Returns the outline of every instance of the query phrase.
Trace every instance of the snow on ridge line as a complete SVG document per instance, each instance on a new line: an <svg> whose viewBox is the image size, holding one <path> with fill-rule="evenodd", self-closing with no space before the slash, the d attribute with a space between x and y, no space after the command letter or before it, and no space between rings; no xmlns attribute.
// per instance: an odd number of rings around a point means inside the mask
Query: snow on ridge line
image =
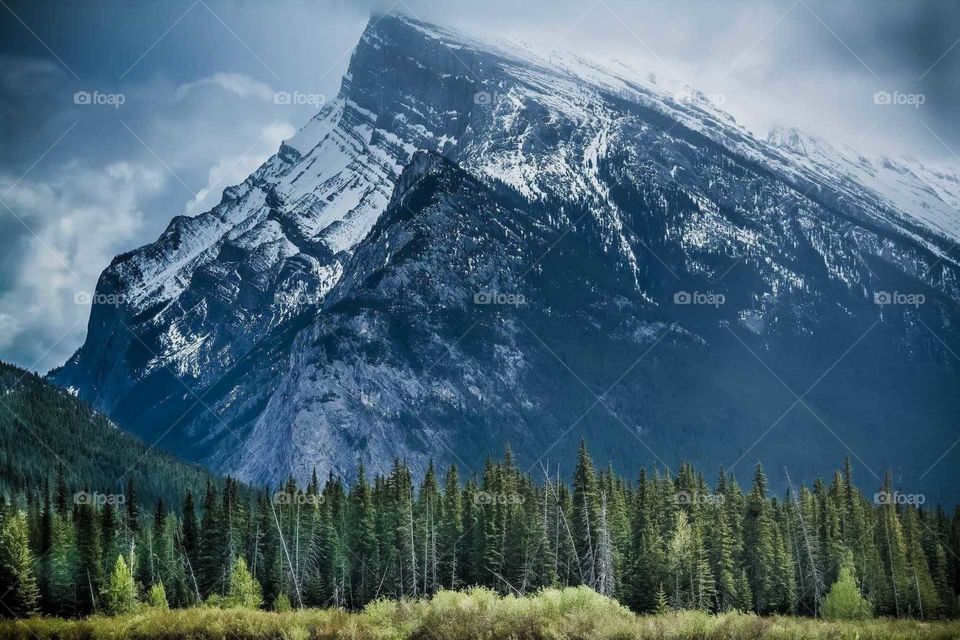
<svg viewBox="0 0 960 640"><path fill-rule="evenodd" d="M551 50L546 56L501 39L485 41L448 27L425 23L396 12L390 15L424 35L447 46L456 41L480 51L503 57L508 67L517 63L524 68L512 70L514 76L533 75L545 72L584 83L595 89L611 91L636 103L652 108L719 143L735 153L751 160L769 163L786 150L796 159L807 157L815 164L833 166L832 187L844 189L841 182L854 181L863 193L851 193L855 197L871 196L902 214L887 221L902 227L903 217L946 239L960 240L960 215L956 212L960 199L960 180L953 169L934 170L902 158L896 158L895 162L906 167L909 175L905 177L882 158L867 158L857 150L837 147L794 128L780 130L780 137L769 135L764 139L736 123L735 119L706 96L687 85L673 87L644 78L641 73L613 60L598 60L559 50ZM796 175L796 168L783 160L778 168L790 175ZM870 168L851 160L851 156L868 161ZM809 168L809 162L800 162L800 168ZM817 178L815 171L805 177Z"/></svg>

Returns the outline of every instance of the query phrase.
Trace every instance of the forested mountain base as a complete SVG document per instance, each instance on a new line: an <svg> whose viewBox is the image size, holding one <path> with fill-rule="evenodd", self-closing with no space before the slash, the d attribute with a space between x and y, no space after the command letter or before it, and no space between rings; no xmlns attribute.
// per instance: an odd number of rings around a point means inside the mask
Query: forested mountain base
<svg viewBox="0 0 960 640"><path fill-rule="evenodd" d="M594 466L582 444L571 486L556 478L535 479L517 467L508 449L502 462L488 461L482 475L462 483L454 466L440 480L431 466L417 491L407 465L397 460L390 474L368 480L362 471L349 487L336 477L300 489L291 481L272 496L265 491L244 496L239 485L228 480L222 493L211 483L198 501L188 491L177 516L161 501L152 509L141 509L132 486L122 500L73 500L62 476L52 496L34 489L3 508L0 541L0 583L14 586L0 597L2 614L24 616L38 611L61 616L134 611L144 599L157 606L185 607L200 604L272 608L335 607L358 610L374 600L431 596L440 591L481 585L503 594L528 595L544 588L585 585L638 611L689 610L861 618L878 615L923 619L955 616L960 575L960 516L901 503L888 480L871 502L855 487L849 463L827 483L818 481L781 499L771 498L764 471L758 464L752 486L745 494L730 475L721 472L714 488L688 464L675 474L641 471L635 484Z"/></svg>
<svg viewBox="0 0 960 640"><path fill-rule="evenodd" d="M68 485L76 490L104 493L122 493L128 480L132 479L142 497L152 504L157 498L178 499L189 489L202 490L207 481L223 482L199 466L181 462L118 428L104 416L65 390L49 383L34 373L0 362L0 492L34 490L54 479L58 466L63 469Z"/></svg>
<svg viewBox="0 0 960 640"><path fill-rule="evenodd" d="M693 640L763 639L952 640L960 636L960 621L938 622L891 619L835 622L791 617L760 617L752 614L730 613L715 615L693 611L670 612L653 616L640 616L582 586L563 590L549 589L528 597L500 596L484 588L463 592L441 591L430 600L376 601L357 614L337 609L306 609L278 613L243 609L224 610L205 608L166 611L153 609L120 617L96 617L78 620L40 618L0 622L0 639L45 640L68 638L96 640L134 639L149 640L190 638L194 640L261 640L267 638L330 640L394 640L419 639L458 640L532 640L536 639L619 640Z"/></svg>

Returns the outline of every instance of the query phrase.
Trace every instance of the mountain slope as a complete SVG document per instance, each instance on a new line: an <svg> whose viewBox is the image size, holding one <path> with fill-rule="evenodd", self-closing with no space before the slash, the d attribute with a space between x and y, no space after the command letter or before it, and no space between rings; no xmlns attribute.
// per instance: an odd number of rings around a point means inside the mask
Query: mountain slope
<svg viewBox="0 0 960 640"><path fill-rule="evenodd" d="M178 505L187 488L199 496L208 480L219 484L220 480L200 467L181 462L122 431L108 419L62 389L50 384L34 374L0 361L0 484L5 490L42 487L45 482L54 483L61 467L68 487L108 494L123 494L128 480L132 480L144 505L152 505L157 498L164 498L168 505Z"/></svg>
<svg viewBox="0 0 960 640"><path fill-rule="evenodd" d="M706 464L790 461L799 475L815 473L823 462L850 452L869 468L902 467L915 482L956 437L957 330L958 262L948 254L955 236L956 176L900 165L901 183L888 189L873 165L857 165L841 152L782 134L761 142L698 96L682 99L620 71L611 72L574 57L543 59L396 16L373 18L352 57L340 94L244 183L226 190L221 205L195 218L176 218L157 242L117 258L101 277L97 293L120 295L124 305L93 307L86 344L52 379L69 386L128 428L190 459L265 482L318 469L349 474L359 458L381 470L398 454L422 467L431 456L475 467L477 457L510 442L525 463L567 457L579 433L588 433L600 456L624 465L638 459L674 465L682 457ZM886 294L923 295L923 304L874 304ZM924 478L925 486L958 488L941 467Z"/></svg>

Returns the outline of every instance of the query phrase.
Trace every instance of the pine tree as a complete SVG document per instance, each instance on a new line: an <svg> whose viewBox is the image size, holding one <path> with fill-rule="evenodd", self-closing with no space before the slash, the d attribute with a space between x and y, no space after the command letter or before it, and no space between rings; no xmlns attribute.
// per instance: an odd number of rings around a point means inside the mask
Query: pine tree
<svg viewBox="0 0 960 640"><path fill-rule="evenodd" d="M754 610L761 614L772 612L777 604L777 595L774 591L776 584L776 570L775 525L771 512L771 508L766 496L766 477L759 463L755 470L753 487L746 501L744 517L744 549L745 569L754 601Z"/></svg>
<svg viewBox="0 0 960 640"><path fill-rule="evenodd" d="M463 535L463 507L459 476L456 465L451 465L446 475L444 484L443 507L439 529L440 577L441 586L448 589L456 589L462 584L463 578L461 574L466 556L465 542L460 539Z"/></svg>
<svg viewBox="0 0 960 640"><path fill-rule="evenodd" d="M112 502L108 501L101 510L99 516L100 534L102 555L101 576L105 576L112 567L108 566L109 562L109 558L115 557L118 553L122 552L122 547L118 540L117 523L117 512Z"/></svg>
<svg viewBox="0 0 960 640"><path fill-rule="evenodd" d="M139 501L134 482L131 476L127 483L125 498L126 514L126 526L128 531L133 534L139 532L140 527L139 518L140 514Z"/></svg>
<svg viewBox="0 0 960 640"><path fill-rule="evenodd" d="M51 546L48 565L48 592L45 599L45 607L50 613L62 616L71 616L75 614L77 603L77 571L78 563L73 524L68 518L57 515L53 520Z"/></svg>
<svg viewBox="0 0 960 640"><path fill-rule="evenodd" d="M904 599L907 604L908 615L921 619L938 616L941 606L936 587L931 577L928 563L922 547L920 529L921 525L919 512L915 507L909 506L904 510L903 525L907 567L906 572L906 586Z"/></svg>
<svg viewBox="0 0 960 640"><path fill-rule="evenodd" d="M704 540L703 525L697 521L692 528L691 545L691 554L692 604L697 609L706 611L715 608L716 596L716 580L712 570L708 552Z"/></svg>
<svg viewBox="0 0 960 640"><path fill-rule="evenodd" d="M721 501L709 506L707 517L709 535L704 537L709 553L709 557L713 573L716 579L716 610L721 612L736 609L740 600L736 583L737 569L734 560L734 546L731 529L727 519L727 512L724 506L724 497L722 493L717 493ZM722 486L722 481L717 483Z"/></svg>
<svg viewBox="0 0 960 640"><path fill-rule="evenodd" d="M132 573L122 555L118 555L114 568L108 579L103 592L103 605L106 612L111 615L122 615L132 612L136 605L136 589Z"/></svg>
<svg viewBox="0 0 960 640"><path fill-rule="evenodd" d="M229 581L229 586L226 597L222 600L224 607L260 608L263 603L263 599L260 586L248 569L245 561L242 557L237 559L230 574Z"/></svg>
<svg viewBox="0 0 960 640"><path fill-rule="evenodd" d="M871 608L869 602L861 594L855 578L852 556L848 556L843 562L839 571L837 579L831 587L825 598L823 606L823 616L830 620L855 619L865 619L871 617Z"/></svg>
<svg viewBox="0 0 960 640"><path fill-rule="evenodd" d="M69 499L63 464L58 465L58 471L56 483L56 497L55 501L56 507L56 513L62 518L66 518L68 513Z"/></svg>
<svg viewBox="0 0 960 640"><path fill-rule="evenodd" d="M891 474L887 472L883 485L877 497L883 497L877 519L876 528L876 537L885 577L889 580L891 600L880 603L879 613L895 615L898 617L909 614L910 590L910 574L906 553L906 545L903 528L897 513L895 504L891 498L894 494Z"/></svg>
<svg viewBox="0 0 960 640"><path fill-rule="evenodd" d="M188 490L183 504L182 519L182 543L183 549L191 563L197 565L199 544L199 533L193 496L192 492Z"/></svg>
<svg viewBox="0 0 960 640"><path fill-rule="evenodd" d="M606 494L602 493L597 535L596 567L597 565L596 589L600 594L609 597L613 597L616 587L616 582L613 541L607 516L608 512Z"/></svg>
<svg viewBox="0 0 960 640"><path fill-rule="evenodd" d="M669 601L665 590L662 583L659 586L655 596L655 604L654 611L659 615L663 615L670 611Z"/></svg>
<svg viewBox="0 0 960 640"><path fill-rule="evenodd" d="M220 501L217 498L216 490L212 483L208 483L203 505L197 563L194 567L201 592L205 594L217 593L221 594L225 591L228 573L228 556L229 552L228 535Z"/></svg>
<svg viewBox="0 0 960 640"><path fill-rule="evenodd" d="M660 543L661 539L654 514L655 508L655 490L652 482L648 480L646 470L641 469L636 491L634 495L634 514L632 526L633 549L632 554L632 564L628 567L630 600L632 607L641 612L652 612L656 610L657 604L655 596L658 585L662 588L665 571L665 557Z"/></svg>
<svg viewBox="0 0 960 640"><path fill-rule="evenodd" d="M358 466L358 478L350 494L351 512L351 581L355 606L363 606L375 597L380 573L380 563L379 550L376 537L376 522L371 490L365 475L363 464L361 462Z"/></svg>
<svg viewBox="0 0 960 640"><path fill-rule="evenodd" d="M773 547L774 551L773 566L773 575L772 610L782 614L791 614L796 613L795 568L790 551L791 545L789 527L785 514L785 510L775 501L772 506L774 516L774 531Z"/></svg>
<svg viewBox="0 0 960 640"><path fill-rule="evenodd" d="M75 520L76 540L78 555L77 577L80 583L80 590L86 597L78 597L81 612L89 612L95 610L96 606L95 594L99 592L103 584L103 567L104 561L101 540L101 528L94 505L86 503L75 506Z"/></svg>
<svg viewBox="0 0 960 640"><path fill-rule="evenodd" d="M596 553L598 517L600 507L596 473L584 441L581 439L573 483L573 527L576 552L585 584L594 588L596 587Z"/></svg>
<svg viewBox="0 0 960 640"><path fill-rule="evenodd" d="M0 586L0 616L25 617L36 613L38 608L39 592L35 571L33 556L30 550L27 520L22 514L11 513L4 515L0 521Z"/></svg>
<svg viewBox="0 0 960 640"><path fill-rule="evenodd" d="M147 603L151 608L168 609L169 607L165 589L162 582L159 582L152 585L149 590L147 596Z"/></svg>

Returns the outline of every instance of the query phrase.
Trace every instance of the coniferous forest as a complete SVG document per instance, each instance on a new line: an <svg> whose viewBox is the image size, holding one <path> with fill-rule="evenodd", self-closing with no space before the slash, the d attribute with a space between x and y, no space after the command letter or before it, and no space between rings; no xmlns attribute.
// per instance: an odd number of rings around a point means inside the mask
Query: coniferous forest
<svg viewBox="0 0 960 640"><path fill-rule="evenodd" d="M675 472L641 470L634 480L596 467L582 443L571 483L539 467L537 473L521 471L508 449L500 461L487 461L481 477L461 477L456 466L440 471L431 466L420 483L399 459L387 476L368 477L363 471L348 484L341 478L314 479L304 488L289 480L279 491L256 490L227 479L221 490L211 482L200 495L189 490L174 503L141 501L133 481L122 494L97 494L90 487L68 486L62 471L50 486L15 492L0 508L0 581L5 587L0 608L7 617L41 613L64 617L125 613L140 607L239 606L280 610L303 607L333 607L357 611L375 600L425 597L479 585L509 595L529 595L548 587L585 586L641 612L676 610L864 618L874 616L928 619L955 616L960 588L960 515L902 503L888 479L873 497L857 489L849 462L831 478L775 496L759 464L748 488L721 470L712 484L692 466L684 465Z"/></svg>

